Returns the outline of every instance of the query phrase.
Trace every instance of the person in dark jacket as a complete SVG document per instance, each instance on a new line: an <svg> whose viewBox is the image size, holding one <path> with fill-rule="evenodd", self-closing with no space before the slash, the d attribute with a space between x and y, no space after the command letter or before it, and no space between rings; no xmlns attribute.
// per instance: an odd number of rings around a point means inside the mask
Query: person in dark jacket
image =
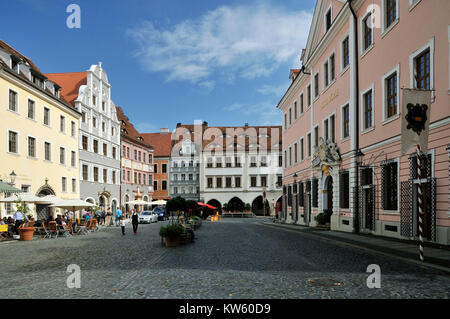
<svg viewBox="0 0 450 319"><path fill-rule="evenodd" d="M137 212L133 209L132 214L132 221L133 231L136 236L137 232L137 231L139 223L139 216Z"/></svg>

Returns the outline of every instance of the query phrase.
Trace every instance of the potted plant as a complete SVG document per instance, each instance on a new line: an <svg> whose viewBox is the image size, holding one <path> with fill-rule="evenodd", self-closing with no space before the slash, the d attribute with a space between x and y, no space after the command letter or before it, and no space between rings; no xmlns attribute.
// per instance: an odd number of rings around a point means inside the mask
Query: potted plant
<svg viewBox="0 0 450 319"><path fill-rule="evenodd" d="M180 236L183 230L182 226L178 224L170 224L166 226L163 226L160 228L159 235L164 238L166 245L166 247L174 247L180 245Z"/></svg>
<svg viewBox="0 0 450 319"><path fill-rule="evenodd" d="M24 220L24 223L20 226L18 230L20 235L20 240L23 241L31 241L33 238L35 227L28 227L28 222ZM24 203L23 203L20 199L15 202L16 206L16 210L26 216L29 210L26 204Z"/></svg>
<svg viewBox="0 0 450 319"><path fill-rule="evenodd" d="M319 214L315 217L315 219L319 226L320 225L325 225L327 221L327 214L323 212Z"/></svg>

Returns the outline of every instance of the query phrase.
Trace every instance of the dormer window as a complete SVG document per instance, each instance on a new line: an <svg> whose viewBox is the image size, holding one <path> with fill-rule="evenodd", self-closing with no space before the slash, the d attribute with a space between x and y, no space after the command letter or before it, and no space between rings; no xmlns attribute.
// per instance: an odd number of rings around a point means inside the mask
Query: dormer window
<svg viewBox="0 0 450 319"><path fill-rule="evenodd" d="M32 74L32 82L36 85L42 88L44 88L44 80L43 78L38 76L34 74Z"/></svg>
<svg viewBox="0 0 450 319"><path fill-rule="evenodd" d="M11 69L18 73L19 73L19 64L20 60L13 56L11 56Z"/></svg>
<svg viewBox="0 0 450 319"><path fill-rule="evenodd" d="M144 139L140 136L136 138L140 141L143 141Z"/></svg>
<svg viewBox="0 0 450 319"><path fill-rule="evenodd" d="M127 130L123 128L122 127L121 132L124 134L128 134Z"/></svg>

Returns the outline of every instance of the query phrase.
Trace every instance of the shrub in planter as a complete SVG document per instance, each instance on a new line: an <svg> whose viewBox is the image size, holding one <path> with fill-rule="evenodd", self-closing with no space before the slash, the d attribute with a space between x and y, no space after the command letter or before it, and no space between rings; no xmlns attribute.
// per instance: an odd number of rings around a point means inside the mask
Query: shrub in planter
<svg viewBox="0 0 450 319"><path fill-rule="evenodd" d="M319 214L315 217L316 222L320 225L325 225L327 222L327 214L323 212Z"/></svg>
<svg viewBox="0 0 450 319"><path fill-rule="evenodd" d="M159 233L160 236L164 237L165 241L167 247L171 247L178 246L180 243L180 236L183 230L182 226L178 224L169 224L169 225L161 227Z"/></svg>
<svg viewBox="0 0 450 319"><path fill-rule="evenodd" d="M178 224L170 224L166 226L163 226L160 228L159 235L163 237L167 237L173 239L179 237L183 230L182 226Z"/></svg>

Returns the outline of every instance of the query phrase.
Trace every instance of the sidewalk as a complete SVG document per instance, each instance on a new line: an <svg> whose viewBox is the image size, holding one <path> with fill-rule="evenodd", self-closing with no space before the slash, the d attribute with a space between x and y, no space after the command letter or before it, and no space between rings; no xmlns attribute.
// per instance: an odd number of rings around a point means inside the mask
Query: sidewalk
<svg viewBox="0 0 450 319"><path fill-rule="evenodd" d="M288 229L323 238L331 241L344 243L371 250L407 259L411 261L430 266L435 265L441 269L450 272L450 247L425 243L424 248L425 263L419 261L419 246L417 242L385 237L377 236L366 234L360 234L323 230L299 225L275 223L267 220L263 224L271 226Z"/></svg>

